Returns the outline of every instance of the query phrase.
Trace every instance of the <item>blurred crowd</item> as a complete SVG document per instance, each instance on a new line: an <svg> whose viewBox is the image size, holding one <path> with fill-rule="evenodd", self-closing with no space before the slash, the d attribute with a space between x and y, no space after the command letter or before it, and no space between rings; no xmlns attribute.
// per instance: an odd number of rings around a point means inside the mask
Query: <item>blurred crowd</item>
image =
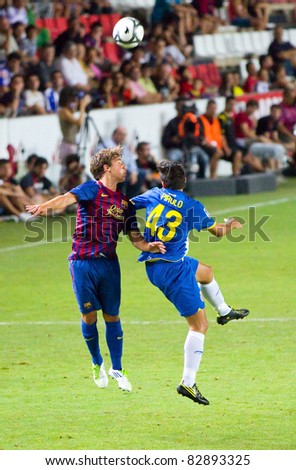
<svg viewBox="0 0 296 470"><path fill-rule="evenodd" d="M108 1L55 1L51 3L51 14L56 18L65 18L67 28L53 40L35 25L34 8L38 3L16 0L9 2L0 0L0 115L10 117L58 113L60 92L65 86L72 87L80 97L87 92L91 97L90 108L110 108L132 104L161 103L174 100L179 97L197 98L231 94L235 96L245 93L256 92L260 93L285 87L293 82L296 74L296 47L283 39L283 27L277 26L274 31L274 39L265 55L260 58L260 70L250 59L247 65L248 78L243 81L238 68L219 71L221 84L209 87L194 72L194 67L197 63L193 48L193 34L215 32L224 20L218 15L224 0L208 0L191 2L164 0L157 0L150 16L141 18L145 28L144 42L138 47L128 51L121 49L118 64L109 57L104 44L112 44L112 38L104 35L102 24L98 20L91 24L90 31L86 33L85 23L81 21L82 15L99 14L112 14L112 7ZM230 4L228 21L240 27L265 28L266 21L255 21L266 3L240 0Z"/></svg>
<svg viewBox="0 0 296 470"><path fill-rule="evenodd" d="M28 172L22 179L14 180L15 169L7 159L0 159L0 214L8 214L20 220L26 217L24 209L26 203L39 201L67 191L89 177L79 159L77 135L90 109L111 108L129 105L176 102L176 117L166 124L162 136L162 144L166 158L182 161L186 166L189 178L217 177L218 161L222 159L231 162L233 176L255 172L282 171L295 176L296 122L296 45L285 40L283 26L276 25L273 32L274 37L266 53L256 61L250 56L246 64L246 78L242 78L240 67L222 68L216 85L210 87L194 72L198 62L194 54L193 39L194 34L211 34L226 25L263 31L268 25L267 2L256 0L229 0L226 15L224 0L157 0L148 17L146 9L125 11L125 15L137 16L146 29L144 39L139 47L131 50L118 49L120 56L118 61L108 55L106 44L116 47L111 37L103 34L103 27L99 20L92 22L90 30L86 31L83 15L112 15L114 10L110 2L104 0L88 1L63 1L43 2L20 0L0 1L0 116L11 117L51 114L57 113L63 138L60 149L61 175L57 186L44 177L48 163L42 156L32 155L27 160ZM124 147L124 158L128 171L127 181L121 189L130 197L160 184L155 157L151 153L150 142L139 142L133 154L126 143L127 129L115 128L107 141L99 143L97 151L103 146L120 145ZM236 97L251 93L262 93L283 89L283 102L271 107L270 114L256 121L258 102L250 98L244 112L236 113ZM65 20L65 29L53 39L48 32L36 26L38 15ZM200 98L208 99L205 113L200 115L192 101ZM218 115L215 98L219 96L226 96L225 110Z"/></svg>

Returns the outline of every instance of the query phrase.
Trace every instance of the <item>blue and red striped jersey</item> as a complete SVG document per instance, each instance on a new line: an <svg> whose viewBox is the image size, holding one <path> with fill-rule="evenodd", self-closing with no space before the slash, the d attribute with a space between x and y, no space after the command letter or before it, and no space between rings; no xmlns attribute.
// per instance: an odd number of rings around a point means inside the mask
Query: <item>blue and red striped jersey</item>
<svg viewBox="0 0 296 470"><path fill-rule="evenodd" d="M106 187L99 181L95 181L91 180L84 183L69 191L76 196L78 204L76 220L76 227L73 236L72 252L69 257L70 260L77 259L89 259L97 257L101 254L109 258L117 258L116 250L118 238L121 231L125 233L138 229L135 213L135 209L126 196L119 191L114 192Z"/></svg>

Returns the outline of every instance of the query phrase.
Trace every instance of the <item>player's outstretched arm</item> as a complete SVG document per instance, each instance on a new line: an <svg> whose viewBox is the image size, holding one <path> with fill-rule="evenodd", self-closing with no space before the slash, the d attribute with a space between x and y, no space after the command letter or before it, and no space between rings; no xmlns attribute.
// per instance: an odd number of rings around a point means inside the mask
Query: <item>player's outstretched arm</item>
<svg viewBox="0 0 296 470"><path fill-rule="evenodd" d="M76 196L69 192L68 193L54 198L41 204L31 205L26 205L26 210L34 216L43 215L47 215L47 211L52 210L61 210L77 202Z"/></svg>
<svg viewBox="0 0 296 470"><path fill-rule="evenodd" d="M144 237L143 237L139 231L133 230L135 231L129 231L127 234L130 240L134 247L141 251L144 251L154 253L160 253L164 254L166 251L165 245L161 242L160 241L154 242L147 242Z"/></svg>
<svg viewBox="0 0 296 470"><path fill-rule="evenodd" d="M240 229L242 228L242 224L234 218L231 218L226 220L224 224L216 224L211 228L208 229L210 233L216 236L217 237L222 237L224 236L232 230L235 229Z"/></svg>

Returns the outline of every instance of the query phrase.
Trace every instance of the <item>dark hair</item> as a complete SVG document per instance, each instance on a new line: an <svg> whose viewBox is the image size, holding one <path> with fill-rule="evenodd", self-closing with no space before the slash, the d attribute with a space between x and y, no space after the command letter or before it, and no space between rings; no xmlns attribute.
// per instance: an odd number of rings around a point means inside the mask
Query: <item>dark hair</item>
<svg viewBox="0 0 296 470"><path fill-rule="evenodd" d="M150 145L149 142L143 141L142 141L138 143L136 147L136 152L140 151L142 148L142 147L146 145Z"/></svg>
<svg viewBox="0 0 296 470"><path fill-rule="evenodd" d="M254 107L258 108L259 106L258 102L254 99L250 99L248 102L247 100L246 107Z"/></svg>
<svg viewBox="0 0 296 470"><path fill-rule="evenodd" d="M31 24L27 26L26 29L26 31L27 35L30 31L34 30L38 31L37 30L36 26L35 26Z"/></svg>
<svg viewBox="0 0 296 470"><path fill-rule="evenodd" d="M91 24L90 29L93 30L93 29L98 27L102 28L102 26L101 22L97 21L95 21L95 22Z"/></svg>
<svg viewBox="0 0 296 470"><path fill-rule="evenodd" d="M5 165L10 163L8 159L0 159L0 167L4 166Z"/></svg>
<svg viewBox="0 0 296 470"><path fill-rule="evenodd" d="M161 179L165 187L169 189L177 190L181 190L185 187L186 181L186 175L184 167L181 163L172 161L165 160L161 162L157 167L160 174Z"/></svg>
<svg viewBox="0 0 296 470"><path fill-rule="evenodd" d="M270 108L270 110L275 109L281 109L281 106L278 104L272 104Z"/></svg>
<svg viewBox="0 0 296 470"><path fill-rule="evenodd" d="M33 153L34 154L30 154L27 159L26 162L28 164L30 164L38 159L36 158L39 158L38 155Z"/></svg>
<svg viewBox="0 0 296 470"><path fill-rule="evenodd" d="M80 160L78 155L76 154L70 154L66 156L65 162L66 166L70 165L71 163L75 162L79 163Z"/></svg>
<svg viewBox="0 0 296 470"><path fill-rule="evenodd" d="M214 99L210 99L207 103L207 107L212 104L213 104L217 105L216 101Z"/></svg>
<svg viewBox="0 0 296 470"><path fill-rule="evenodd" d="M77 94L76 90L70 87L66 87L61 90L61 91L59 99L59 106L62 107L67 106L68 103L77 98Z"/></svg>
<svg viewBox="0 0 296 470"><path fill-rule="evenodd" d="M21 57L20 53L16 52L13 52L7 55L7 61L14 60L16 59L17 60L21 61Z"/></svg>
<svg viewBox="0 0 296 470"><path fill-rule="evenodd" d="M225 104L226 104L231 101L236 100L235 96L231 95L230 95L226 97Z"/></svg>
<svg viewBox="0 0 296 470"><path fill-rule="evenodd" d="M46 158L42 157L37 157L34 163L34 168L39 167L45 164L48 166L48 162Z"/></svg>

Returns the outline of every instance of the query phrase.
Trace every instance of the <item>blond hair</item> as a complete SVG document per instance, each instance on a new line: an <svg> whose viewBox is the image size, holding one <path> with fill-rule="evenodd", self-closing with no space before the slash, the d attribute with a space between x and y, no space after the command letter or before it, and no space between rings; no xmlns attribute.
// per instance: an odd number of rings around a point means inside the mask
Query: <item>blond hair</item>
<svg viewBox="0 0 296 470"><path fill-rule="evenodd" d="M120 146L110 148L102 149L94 155L91 159L90 166L90 170L95 179L98 180L105 174L104 165L111 166L112 161L118 158L122 158L122 152L123 148Z"/></svg>

